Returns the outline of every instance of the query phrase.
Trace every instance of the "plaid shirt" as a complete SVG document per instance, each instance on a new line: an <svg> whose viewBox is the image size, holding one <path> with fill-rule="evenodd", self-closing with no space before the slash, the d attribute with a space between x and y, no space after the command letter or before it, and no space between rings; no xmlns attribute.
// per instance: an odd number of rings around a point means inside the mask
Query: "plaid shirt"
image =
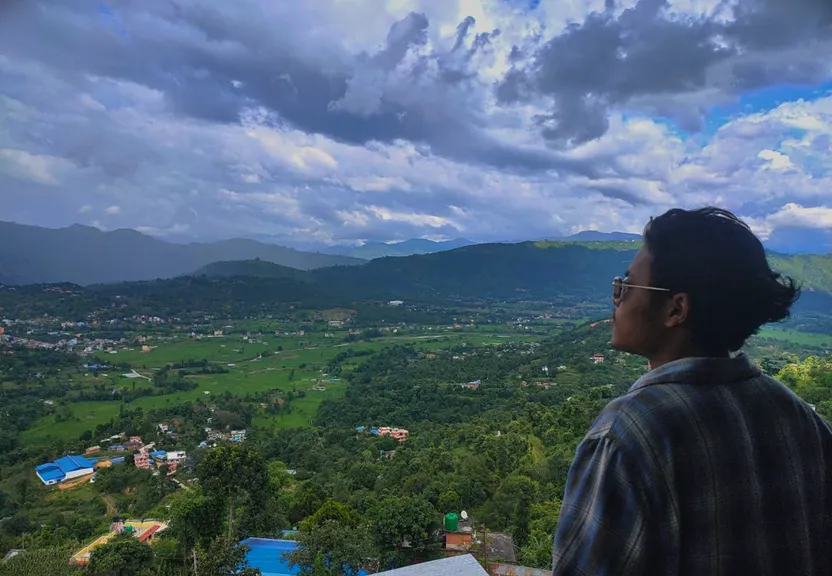
<svg viewBox="0 0 832 576"><path fill-rule="evenodd" d="M662 575L807 576L832 574L832 428L784 385L762 373L743 353L732 359L690 358L668 363L642 376L625 395L611 402L599 416L580 445L569 472L560 519L553 543L553 576Z"/></svg>

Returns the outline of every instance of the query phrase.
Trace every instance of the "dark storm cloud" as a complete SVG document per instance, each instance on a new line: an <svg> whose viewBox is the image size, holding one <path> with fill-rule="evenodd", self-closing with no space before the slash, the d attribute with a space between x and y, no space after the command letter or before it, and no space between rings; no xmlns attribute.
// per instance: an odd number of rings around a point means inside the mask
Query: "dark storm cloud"
<svg viewBox="0 0 832 576"><path fill-rule="evenodd" d="M31 109L0 119L0 149L10 149L0 197L15 218L36 222L40 203L71 217L197 236L249 233L330 235L335 239L390 238L439 234L455 237L477 229L479 238L538 233L585 223L618 222L619 209L648 213L650 206L681 199L686 186L730 196L747 192L730 174L760 165L759 150L777 145L762 133L783 127L751 122L735 127L730 147L699 157L700 167L678 173L681 145L656 122L610 118L613 110L673 118L682 128L696 130L712 104L726 102L739 91L785 82L813 83L829 77L828 52L821 51L832 21L832 1L746 0L714 17L673 17L663 0L643 0L619 14L615 2L606 1L606 11L564 28L530 32L536 22L514 22L499 10L462 18L455 7L441 13L413 11L394 22L367 10L342 26L323 2L270 2L266 0L111 0L108 4L84 0L0 1L0 113L16 107ZM829 136L815 139L811 149L821 158L829 148ZM783 195L771 193L771 203L758 216L778 211ZM611 132L608 138L579 150L563 150ZM593 206L564 206L580 195L592 197ZM766 171L770 183L786 172ZM44 184L54 167L54 183ZM50 204L48 194L63 194Z"/></svg>
<svg viewBox="0 0 832 576"><path fill-rule="evenodd" d="M662 107L675 113L688 128L695 128L703 111L672 103L674 96L701 90L715 85L729 93L781 83L814 83L828 76L828 66L817 43L832 38L832 2L824 0L741 0L733 10L733 21L725 22L718 13L715 17L668 19L666 0L642 0L634 7L614 16L612 3L608 2L606 13L590 15L583 23L572 25L540 46L531 65L518 67L509 72L497 88L497 96L504 102L513 102L544 95L554 98L552 111L541 119L542 134L557 145L582 143L596 138L606 131L609 109L640 97L664 96L667 101ZM802 54L793 50L806 47Z"/></svg>
<svg viewBox="0 0 832 576"><path fill-rule="evenodd" d="M343 143L360 144L375 140L385 142L401 139L430 145L437 154L465 162L483 162L505 169L524 170L571 169L571 165L545 153L533 153L494 143L478 126L477 108L460 100L459 92L447 92L446 109L421 104L417 97L403 104L383 94L378 109L371 114L356 114L333 105L346 96L349 82L366 66L377 67L385 76L398 66L410 51L426 44L427 16L413 12L390 27L384 47L377 54L324 59L325 54L315 55L316 46L297 43L297 31L282 38L281 30L302 29L305 22L292 22L288 10L283 21L258 22L255 14L245 15L244 4L236 11L231 4L211 6L153 0L116 5L112 10L119 12L126 34L114 33L95 1L45 1L13 4L0 25L0 53L46 63L69 81L82 86L86 74L135 82L162 92L171 108L180 114L220 123L236 123L244 107L260 105L277 112L285 122L304 131L324 134ZM441 53L435 57L441 73L434 79L419 78L416 67L409 92L455 90L463 82L476 82L476 71L447 62ZM486 48L499 31L476 34L469 56ZM472 17L459 24L457 49L474 24ZM475 93L477 85L466 91Z"/></svg>
<svg viewBox="0 0 832 576"><path fill-rule="evenodd" d="M14 1L6 6L0 26L0 48L4 53L44 61L72 81L83 83L83 73L135 81L163 92L171 107L181 114L224 123L237 122L243 107L263 104L294 126L353 144L401 139L429 144L442 155L468 162L479 159L502 168L542 169L565 168L555 158L491 146L476 125L478 110L455 107L450 115L410 100L404 104L382 93L377 111L359 115L332 105L345 97L349 83L363 66L375 66L386 75L396 69L410 51L425 45L430 22L424 14L412 13L390 26L383 48L373 55L315 57L315 41L298 41L302 28L316 22L293 21L296 10L285 9L260 22L254 3L200 4L184 0L127 2L102 11L103 3L79 0ZM535 50L530 65L512 70L496 88L501 102L512 102L542 94L554 98L552 109L536 118L543 137L560 147L592 140L607 132L609 110L638 97L672 96L702 89L717 80L723 89L738 90L781 82L816 81L826 73L826 62L809 53L799 61L748 57L748 52L789 49L828 37L832 19L832 3L827 0L742 0L732 11L733 21L725 22L716 18L668 19L666 0L645 0L615 16L613 2L607 2L607 10L548 38ZM429 88L440 92L455 84L476 81L476 70L448 65L444 54L433 55L441 70ZM667 102L661 105L678 117L685 127L694 128L702 111ZM477 22L469 16L460 23L450 54L459 50ZM471 52L485 48L500 32L476 34ZM722 63L722 78L710 78ZM512 60L525 63L518 48ZM459 98L448 91L449 106ZM296 11L307 18L314 18L314 14Z"/></svg>

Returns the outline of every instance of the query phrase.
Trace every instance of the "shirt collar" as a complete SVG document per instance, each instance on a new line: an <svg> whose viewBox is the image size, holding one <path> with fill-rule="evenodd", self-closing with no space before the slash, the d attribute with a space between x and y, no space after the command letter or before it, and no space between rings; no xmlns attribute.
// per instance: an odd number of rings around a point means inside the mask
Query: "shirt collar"
<svg viewBox="0 0 832 576"><path fill-rule="evenodd" d="M630 392L655 384L679 383L684 384L721 384L745 380L760 376L762 373L758 366L743 352L731 358L694 357L684 358L670 362L652 370L638 379L630 388Z"/></svg>

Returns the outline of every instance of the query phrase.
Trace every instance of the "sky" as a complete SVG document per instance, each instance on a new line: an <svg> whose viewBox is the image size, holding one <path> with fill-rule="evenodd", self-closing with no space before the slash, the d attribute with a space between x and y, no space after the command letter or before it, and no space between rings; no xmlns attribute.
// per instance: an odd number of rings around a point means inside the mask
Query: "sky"
<svg viewBox="0 0 832 576"><path fill-rule="evenodd" d="M0 220L55 227L80 223L106 229L131 228L171 241L250 237L291 245L353 244L370 241L465 238L480 242L555 237L587 230L640 232L648 219L674 207L722 206L741 216L770 247L787 251L832 252L832 58L832 4L827 0L309 0L7 0L0 4Z"/></svg>

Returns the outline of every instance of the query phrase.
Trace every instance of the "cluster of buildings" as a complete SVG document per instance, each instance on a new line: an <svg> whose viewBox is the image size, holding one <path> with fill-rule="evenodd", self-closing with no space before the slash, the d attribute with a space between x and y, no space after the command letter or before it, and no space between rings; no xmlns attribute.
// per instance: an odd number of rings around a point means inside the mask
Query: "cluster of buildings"
<svg viewBox="0 0 832 576"><path fill-rule="evenodd" d="M405 429L387 427L369 428L369 430L364 426L355 427L357 432L366 432L366 431L375 436L389 436L397 440L401 443L404 443L407 439L409 435L409 431Z"/></svg>
<svg viewBox="0 0 832 576"><path fill-rule="evenodd" d="M233 430L227 433L220 432L211 428L204 428L207 435L207 440L200 443L199 448L207 448L213 446L220 441L229 441L233 443L240 443L245 441L246 435L246 430Z"/></svg>
<svg viewBox="0 0 832 576"><path fill-rule="evenodd" d="M126 458L121 456L100 459L87 457L93 454L103 451L99 444L86 449L84 456L74 455L65 456L54 461L37 466L34 471L44 485L50 486L66 483L88 477L93 482L96 469L106 467L125 462ZM139 436L132 436L125 441L107 446L106 451L111 452L132 452L134 464L137 468L148 469L158 468L163 465L168 465L168 475L176 474L177 468L187 459L187 453L183 451L173 451L155 450L155 442L145 444ZM127 437L123 434L119 434L106 439L105 441L122 441Z"/></svg>
<svg viewBox="0 0 832 576"><path fill-rule="evenodd" d="M188 457L185 451L175 451L153 450L153 443L148 445L141 448L139 452L134 455L134 463L137 468L148 469L164 465L168 466L167 476L175 474L179 465Z"/></svg>

